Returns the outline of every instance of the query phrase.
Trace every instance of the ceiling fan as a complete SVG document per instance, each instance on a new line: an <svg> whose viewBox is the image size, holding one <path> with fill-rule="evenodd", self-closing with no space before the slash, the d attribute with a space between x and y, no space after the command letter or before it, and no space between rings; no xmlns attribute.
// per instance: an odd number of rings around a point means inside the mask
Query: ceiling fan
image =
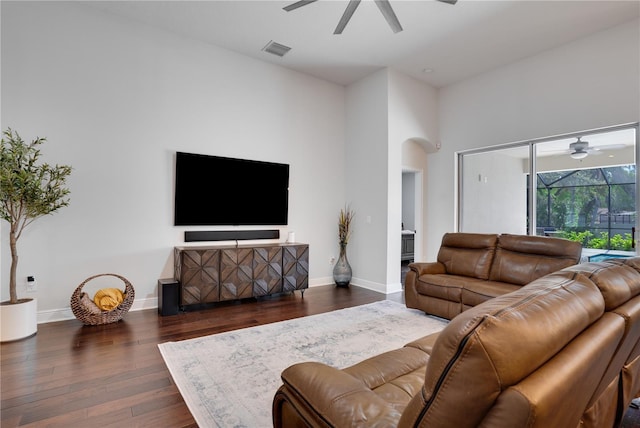
<svg viewBox="0 0 640 428"><path fill-rule="evenodd" d="M586 158L589 154L593 154L598 155L603 153L603 150L613 150L625 148L625 144L614 144L604 145L596 147L590 147L588 141L582 141L581 138L583 137L578 137L576 142L571 143L569 146L569 153L571 158L579 160Z"/></svg>
<svg viewBox="0 0 640 428"><path fill-rule="evenodd" d="M376 4L394 33L397 33L403 30L401 25L391 6L389 0L375 0ZM341 34L362 0L350 0L333 34ZM299 0L283 8L287 13L291 11L314 2L318 0ZM438 1L454 5L458 0L438 0Z"/></svg>

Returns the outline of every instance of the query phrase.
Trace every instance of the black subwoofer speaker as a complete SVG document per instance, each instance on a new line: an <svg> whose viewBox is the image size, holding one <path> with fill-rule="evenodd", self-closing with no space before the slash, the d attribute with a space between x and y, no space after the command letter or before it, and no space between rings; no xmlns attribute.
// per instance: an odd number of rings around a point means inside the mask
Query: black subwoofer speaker
<svg viewBox="0 0 640 428"><path fill-rule="evenodd" d="M175 315L179 313L180 291L180 282L174 279L158 279L158 313L162 316Z"/></svg>

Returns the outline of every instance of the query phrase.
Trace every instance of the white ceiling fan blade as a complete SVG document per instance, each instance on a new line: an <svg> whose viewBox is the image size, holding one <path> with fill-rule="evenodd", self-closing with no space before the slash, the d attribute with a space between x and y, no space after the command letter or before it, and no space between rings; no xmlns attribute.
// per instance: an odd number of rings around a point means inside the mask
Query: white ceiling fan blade
<svg viewBox="0 0 640 428"><path fill-rule="evenodd" d="M388 0L375 0L375 2L381 12L391 28L394 33L397 33L404 30L401 25Z"/></svg>
<svg viewBox="0 0 640 428"><path fill-rule="evenodd" d="M590 154L597 155L608 153L615 150L632 149L634 145L632 140L622 140L619 138L600 137L591 135L584 137L582 136L536 144L536 152L538 156L553 156L570 155L574 158L582 158ZM589 140L595 140L597 144L591 144ZM587 138L587 140L582 140L582 138Z"/></svg>
<svg viewBox="0 0 640 428"><path fill-rule="evenodd" d="M537 154L547 155L568 154L574 151L570 149L550 148L548 148L541 147L537 148Z"/></svg>
<svg viewBox="0 0 640 428"><path fill-rule="evenodd" d="M590 148L589 150L597 151L618 150L622 149L626 147L628 147L624 144L606 144L608 145L603 145L591 147Z"/></svg>
<svg viewBox="0 0 640 428"><path fill-rule="evenodd" d="M333 34L341 34L355 11L359 5L361 0L350 0L348 5L337 26Z"/></svg>
<svg viewBox="0 0 640 428"><path fill-rule="evenodd" d="M301 0L284 7L283 10L289 12L303 6L307 5L316 1L318 0Z"/></svg>

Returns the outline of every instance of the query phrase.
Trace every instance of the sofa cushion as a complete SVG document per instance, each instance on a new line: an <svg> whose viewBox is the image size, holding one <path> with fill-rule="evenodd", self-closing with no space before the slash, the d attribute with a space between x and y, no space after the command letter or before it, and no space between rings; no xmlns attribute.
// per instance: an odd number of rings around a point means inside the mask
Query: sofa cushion
<svg viewBox="0 0 640 428"><path fill-rule="evenodd" d="M377 355L344 369L344 372L360 380L386 402L401 412L414 395L418 393L423 385L426 367L429 355L421 350L411 347L404 347Z"/></svg>
<svg viewBox="0 0 640 428"><path fill-rule="evenodd" d="M497 281L520 285L525 285L543 276L579 262L582 249L580 243L564 239L547 237L503 234L499 236L493 263L491 267L489 279Z"/></svg>
<svg viewBox="0 0 640 428"><path fill-rule="evenodd" d="M344 371L355 378L361 380L369 389L375 389L393 380L417 369L424 368L428 361L430 355L421 350L414 347L403 347L376 355L344 369Z"/></svg>
<svg viewBox="0 0 640 428"><path fill-rule="evenodd" d="M470 281L461 292L461 300L462 304L468 307L480 304L488 300L519 289L522 286L495 281Z"/></svg>
<svg viewBox="0 0 640 428"><path fill-rule="evenodd" d="M440 333L441 332L436 332L411 342L405 345L405 347L413 347L421 350L426 353L430 355L436 340Z"/></svg>
<svg viewBox="0 0 640 428"><path fill-rule="evenodd" d="M629 259L627 263L619 261L590 262L569 267L564 270L568 271L577 272L586 276L598 286L604 298L605 302L606 310L610 311L640 294L640 272L627 265L636 263L638 258Z"/></svg>
<svg viewBox="0 0 640 428"><path fill-rule="evenodd" d="M446 233L443 237L440 249L436 260L444 265L448 274L456 275L460 275L482 279L488 279L491 266L494 257L496 245L498 240L498 235L492 234L456 233Z"/></svg>
<svg viewBox="0 0 640 428"><path fill-rule="evenodd" d="M472 283L483 283L487 280L457 275L443 274L432 275L428 274L420 276L416 282L416 289L418 294L456 302L461 302L461 297L462 289Z"/></svg>
<svg viewBox="0 0 640 428"><path fill-rule="evenodd" d="M639 272L640 272L640 257L636 257L614 260L606 260L609 262L615 262L623 264L630 267Z"/></svg>
<svg viewBox="0 0 640 428"><path fill-rule="evenodd" d="M386 427L397 426L401 411L392 406L364 384L362 380L358 379L342 370L317 362L302 362L288 367L282 373L283 386L276 393L273 404L274 418L274 426L330 426L330 421L343 422L348 421L349 426L375 426ZM285 423L283 416L293 421Z"/></svg>

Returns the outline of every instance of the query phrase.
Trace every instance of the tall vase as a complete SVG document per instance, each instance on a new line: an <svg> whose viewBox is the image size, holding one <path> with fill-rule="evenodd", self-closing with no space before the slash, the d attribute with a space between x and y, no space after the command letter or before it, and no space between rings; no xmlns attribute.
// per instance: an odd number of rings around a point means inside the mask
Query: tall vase
<svg viewBox="0 0 640 428"><path fill-rule="evenodd" d="M333 272L333 277L335 284L339 287L348 287L352 277L352 270L347 258L346 250L346 246L341 246L340 250L340 254L338 259L334 267Z"/></svg>

